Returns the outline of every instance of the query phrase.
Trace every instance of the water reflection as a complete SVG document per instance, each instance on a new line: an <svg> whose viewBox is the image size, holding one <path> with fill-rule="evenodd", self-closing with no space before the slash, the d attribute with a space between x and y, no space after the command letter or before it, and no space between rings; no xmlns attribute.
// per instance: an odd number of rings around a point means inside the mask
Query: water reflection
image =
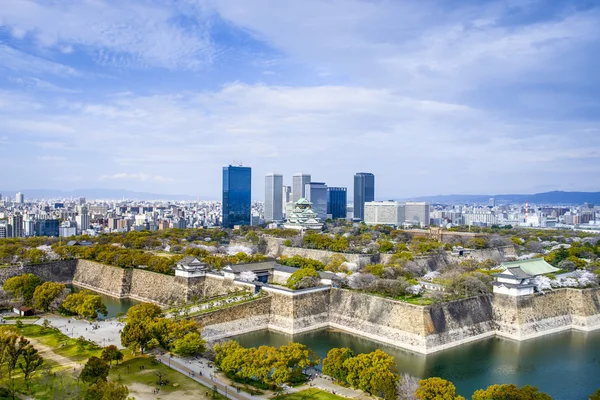
<svg viewBox="0 0 600 400"><path fill-rule="evenodd" d="M513 383L519 386L529 385L536 386L558 399L585 399L600 386L600 331L585 333L574 331L568 331L522 342L498 338L489 338L425 356L334 330L322 330L293 336L274 332L262 331L233 337L245 346L254 346L265 345L280 346L292 340L305 344L323 358L332 347L348 347L357 353L370 352L378 348L383 350L395 357L399 370L421 378L435 376L439 376L454 382L460 394L470 397L475 390L497 383Z"/></svg>
<svg viewBox="0 0 600 400"><path fill-rule="evenodd" d="M98 319L101 320L107 319L115 317L117 313L121 312L126 313L129 308L134 305L139 303L139 301L134 300L127 298L121 299L103 294L92 290L95 293L101 296L105 305L106 305L108 313L105 317L100 313ZM69 288L74 292L79 292L83 290L90 290L76 286L70 285Z"/></svg>

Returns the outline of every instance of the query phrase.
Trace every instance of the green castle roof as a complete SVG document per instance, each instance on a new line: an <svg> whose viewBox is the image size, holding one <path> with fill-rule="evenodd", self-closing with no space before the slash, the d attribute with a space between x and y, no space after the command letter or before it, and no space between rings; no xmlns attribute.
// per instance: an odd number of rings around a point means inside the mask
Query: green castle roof
<svg viewBox="0 0 600 400"><path fill-rule="evenodd" d="M501 266L505 268L510 268L519 267L523 271L528 274L534 276L557 272L559 269L554 267L548 263L542 258L534 258L534 259L514 261L515 262L504 262Z"/></svg>

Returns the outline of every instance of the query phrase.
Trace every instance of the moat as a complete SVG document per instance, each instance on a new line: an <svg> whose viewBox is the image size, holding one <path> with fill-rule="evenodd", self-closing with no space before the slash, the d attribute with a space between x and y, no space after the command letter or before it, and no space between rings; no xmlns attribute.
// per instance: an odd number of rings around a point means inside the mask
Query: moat
<svg viewBox="0 0 600 400"><path fill-rule="evenodd" d="M358 353L370 352L378 348L383 350L395 357L400 372L405 372L420 378L438 376L451 381L456 385L460 394L469 398L475 390L497 383L513 383L519 386L530 385L535 386L557 399L584 399L600 387L600 331L585 333L577 331L567 331L521 342L498 338L490 338L463 345L426 356L406 351L338 331L330 330L322 330L293 336L268 331L256 332L232 337L244 346L256 346L265 345L280 346L291 340L302 343L316 352L321 358L325 357L329 349L336 347L347 347Z"/></svg>

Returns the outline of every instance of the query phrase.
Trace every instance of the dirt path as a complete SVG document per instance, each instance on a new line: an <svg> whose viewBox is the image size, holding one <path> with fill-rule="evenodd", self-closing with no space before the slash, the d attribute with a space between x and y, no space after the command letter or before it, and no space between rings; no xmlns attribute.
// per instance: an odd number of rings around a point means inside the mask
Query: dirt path
<svg viewBox="0 0 600 400"><path fill-rule="evenodd" d="M59 364L66 369L73 369L73 372L78 371L82 368L82 365L63 356L55 353L52 348L43 344L36 340L31 338L27 338L31 343L38 351L39 355L46 359L51 360Z"/></svg>

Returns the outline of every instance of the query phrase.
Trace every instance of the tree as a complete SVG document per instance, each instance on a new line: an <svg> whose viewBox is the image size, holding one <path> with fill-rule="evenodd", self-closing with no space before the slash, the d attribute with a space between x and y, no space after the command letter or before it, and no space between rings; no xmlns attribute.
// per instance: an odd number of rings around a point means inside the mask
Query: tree
<svg viewBox="0 0 600 400"><path fill-rule="evenodd" d="M12 398L15 398L16 389L13 372L15 371L19 359L27 347L31 343L22 336L19 336L14 333L10 332L2 336L2 341L4 349L8 379L7 389L9 389Z"/></svg>
<svg viewBox="0 0 600 400"><path fill-rule="evenodd" d="M201 337L201 335L197 332L190 332L181 338L177 339L173 342L173 353L186 357L195 355L201 353L205 351L205 341Z"/></svg>
<svg viewBox="0 0 600 400"><path fill-rule="evenodd" d="M107 363L98 357L92 356L88 360L83 369L80 375L80 379L84 382L90 384L95 383L99 380L106 381L109 373L110 367Z"/></svg>
<svg viewBox="0 0 600 400"><path fill-rule="evenodd" d="M102 380L91 385L88 389L86 399L91 400L127 400L128 398L129 392L128 388L124 385L118 382L113 381L105 382Z"/></svg>
<svg viewBox="0 0 600 400"><path fill-rule="evenodd" d="M437 377L427 379L419 381L419 386L415 393L418 400L465 400L464 397L457 395L455 386L450 382Z"/></svg>
<svg viewBox="0 0 600 400"><path fill-rule="evenodd" d="M296 289L297 284L305 277L313 277L318 279L319 275L317 271L313 268L301 268L293 273L287 280L287 286L292 289Z"/></svg>
<svg viewBox="0 0 600 400"><path fill-rule="evenodd" d="M280 347L276 355L276 359L274 365L274 369L271 378L275 383L280 384L288 382L298 382L304 368L318 365L319 361L320 361L318 356L304 345L299 343L290 342L286 345Z"/></svg>
<svg viewBox="0 0 600 400"><path fill-rule="evenodd" d="M323 361L323 373L336 379L343 382L346 382L348 373L348 371L344 364L346 360L355 356L352 350L348 348L333 348L328 352L327 356Z"/></svg>
<svg viewBox="0 0 600 400"><path fill-rule="evenodd" d="M396 389L399 378L395 371L395 363L393 357L380 350L375 350L373 353L363 354L348 359L343 363L348 372L347 377L347 382L352 386L368 393L382 397L387 400L391 400L396 398Z"/></svg>
<svg viewBox="0 0 600 400"><path fill-rule="evenodd" d="M14 299L22 299L25 305L31 306L34 293L35 290L42 282L40 278L32 274L25 274L9 278L3 283L3 289L9 293Z"/></svg>
<svg viewBox="0 0 600 400"><path fill-rule="evenodd" d="M77 352L80 353L84 352L88 343L87 339L83 336L79 336L76 340L76 342Z"/></svg>
<svg viewBox="0 0 600 400"><path fill-rule="evenodd" d="M67 296L65 300L62 304L63 308L82 317L94 319L98 317L98 313L101 313L106 316L108 312L106 306L103 302L102 297L88 290L84 290L77 293L73 293Z"/></svg>
<svg viewBox="0 0 600 400"><path fill-rule="evenodd" d="M21 354L22 360L17 364L23 373L25 381L28 381L35 371L43 364L44 360L38 353L38 351L31 345L26 345Z"/></svg>
<svg viewBox="0 0 600 400"><path fill-rule="evenodd" d="M537 388L527 385L520 389L513 384L504 384L500 385L492 385L485 389L477 390L473 395L472 400L553 400L550 396L543 392L539 392Z"/></svg>
<svg viewBox="0 0 600 400"><path fill-rule="evenodd" d="M123 359L123 353L114 345L109 345L103 349L101 356L102 360L109 363L109 367L111 365L113 360L116 361L118 366L118 361Z"/></svg>
<svg viewBox="0 0 600 400"><path fill-rule="evenodd" d="M600 400L600 388L593 393L593 394L589 396L589 400Z"/></svg>
<svg viewBox="0 0 600 400"><path fill-rule="evenodd" d="M40 285L36 287L33 296L34 307L41 310L45 311L49 311L50 306L55 299L62 293L65 288L65 285L59 283L49 282L45 282Z"/></svg>
<svg viewBox="0 0 600 400"><path fill-rule="evenodd" d="M257 274L252 271L244 271L240 273L239 279L242 281L249 282L253 282L257 280Z"/></svg>

